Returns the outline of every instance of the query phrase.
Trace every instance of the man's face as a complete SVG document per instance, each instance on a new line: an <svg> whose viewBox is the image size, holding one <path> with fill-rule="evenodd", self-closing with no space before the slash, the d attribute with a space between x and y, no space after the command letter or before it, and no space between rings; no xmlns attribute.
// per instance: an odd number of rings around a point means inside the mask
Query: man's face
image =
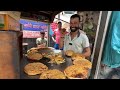
<svg viewBox="0 0 120 90"><path fill-rule="evenodd" d="M74 32L78 30L79 28L80 23L79 18L75 17L77 18L71 18L70 21L70 26L71 32Z"/></svg>
<svg viewBox="0 0 120 90"><path fill-rule="evenodd" d="M41 38L44 38L45 35L43 34L41 34Z"/></svg>
<svg viewBox="0 0 120 90"><path fill-rule="evenodd" d="M58 25L59 30L60 28L61 30L62 25L60 22Z"/></svg>

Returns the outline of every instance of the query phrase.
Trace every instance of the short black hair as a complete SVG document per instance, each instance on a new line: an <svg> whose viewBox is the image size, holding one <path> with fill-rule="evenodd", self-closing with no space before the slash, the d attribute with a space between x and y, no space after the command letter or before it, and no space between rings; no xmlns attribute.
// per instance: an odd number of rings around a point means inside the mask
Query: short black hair
<svg viewBox="0 0 120 90"><path fill-rule="evenodd" d="M45 32L40 32L40 34L45 34Z"/></svg>
<svg viewBox="0 0 120 90"><path fill-rule="evenodd" d="M73 18L78 18L80 22L80 16L77 14L75 14L71 16L70 19Z"/></svg>
<svg viewBox="0 0 120 90"><path fill-rule="evenodd" d="M58 21L60 22L57 23L62 25L62 22Z"/></svg>

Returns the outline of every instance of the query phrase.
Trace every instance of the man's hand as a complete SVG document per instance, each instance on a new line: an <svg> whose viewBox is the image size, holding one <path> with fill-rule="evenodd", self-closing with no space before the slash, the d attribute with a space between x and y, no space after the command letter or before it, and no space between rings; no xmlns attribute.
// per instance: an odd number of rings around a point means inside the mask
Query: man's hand
<svg viewBox="0 0 120 90"><path fill-rule="evenodd" d="M56 41L53 36L52 39L56 44Z"/></svg>
<svg viewBox="0 0 120 90"><path fill-rule="evenodd" d="M55 42L56 44L56 40L52 40Z"/></svg>

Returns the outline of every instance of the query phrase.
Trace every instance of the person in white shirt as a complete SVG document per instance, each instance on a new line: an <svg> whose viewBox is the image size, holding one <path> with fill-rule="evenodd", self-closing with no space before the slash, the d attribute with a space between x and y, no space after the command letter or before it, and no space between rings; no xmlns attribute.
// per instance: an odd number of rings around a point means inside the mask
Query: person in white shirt
<svg viewBox="0 0 120 90"><path fill-rule="evenodd" d="M80 16L77 14L75 14L71 16L70 21L70 33L67 34L66 33L65 38L61 38L60 41L60 48L64 48L64 51L68 50L72 50L76 53L79 53L86 57L89 57L91 54L90 46L88 37L87 37L85 33L81 31L79 26L80 24Z"/></svg>
<svg viewBox="0 0 120 90"><path fill-rule="evenodd" d="M37 47L40 47L38 48L43 47L47 47L47 39L45 37L45 32L40 32L41 38L37 38L36 41Z"/></svg>

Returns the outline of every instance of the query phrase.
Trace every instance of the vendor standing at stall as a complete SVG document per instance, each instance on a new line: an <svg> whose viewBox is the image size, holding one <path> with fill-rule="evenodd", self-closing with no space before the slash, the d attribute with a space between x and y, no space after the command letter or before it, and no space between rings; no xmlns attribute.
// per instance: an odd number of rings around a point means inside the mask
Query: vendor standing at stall
<svg viewBox="0 0 120 90"><path fill-rule="evenodd" d="M63 48L64 46L64 51L68 50L72 50L76 53L79 53L86 57L89 57L91 54L90 46L88 37L87 37L85 33L81 33L79 25L80 25L80 16L77 14L75 14L71 16L70 21L70 33L67 33L65 36L65 38L61 38L60 41L60 48Z"/></svg>
<svg viewBox="0 0 120 90"><path fill-rule="evenodd" d="M40 32L40 36L42 37L36 39L36 43L38 48L45 47L47 47L47 39L45 37L45 32Z"/></svg>

